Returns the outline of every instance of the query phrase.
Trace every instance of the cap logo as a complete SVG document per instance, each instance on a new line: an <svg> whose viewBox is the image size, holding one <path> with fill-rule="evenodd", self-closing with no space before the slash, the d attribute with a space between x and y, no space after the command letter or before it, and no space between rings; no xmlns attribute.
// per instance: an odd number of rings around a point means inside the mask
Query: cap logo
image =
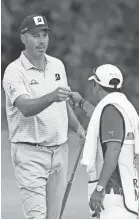
<svg viewBox="0 0 139 220"><path fill-rule="evenodd" d="M36 25L44 24L44 22L43 17L39 16L35 16L37 17L33 17L34 21Z"/></svg>

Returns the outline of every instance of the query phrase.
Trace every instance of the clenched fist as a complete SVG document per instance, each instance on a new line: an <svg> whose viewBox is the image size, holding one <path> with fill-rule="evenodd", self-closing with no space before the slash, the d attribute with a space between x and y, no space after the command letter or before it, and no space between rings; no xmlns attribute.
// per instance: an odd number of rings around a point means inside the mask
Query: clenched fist
<svg viewBox="0 0 139 220"><path fill-rule="evenodd" d="M75 106L79 106L79 102L82 100L82 96L77 92L71 92L70 95L70 101L72 105L75 104Z"/></svg>
<svg viewBox="0 0 139 220"><path fill-rule="evenodd" d="M53 102L57 102L66 101L68 98L70 94L70 90L69 90L66 88L62 87L58 87L56 90L51 93Z"/></svg>

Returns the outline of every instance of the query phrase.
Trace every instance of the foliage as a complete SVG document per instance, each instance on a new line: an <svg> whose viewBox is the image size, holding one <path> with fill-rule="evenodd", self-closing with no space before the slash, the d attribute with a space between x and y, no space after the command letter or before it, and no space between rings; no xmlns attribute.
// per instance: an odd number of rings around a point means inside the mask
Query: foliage
<svg viewBox="0 0 139 220"><path fill-rule="evenodd" d="M19 56L23 46L20 41L19 34L19 26L24 17L30 14L40 13L47 17L49 26L52 30L48 52L51 55L60 58L65 64L70 85L72 89L80 92L83 96L89 100L91 100L90 87L87 80L91 74L93 68L105 63L111 63L117 65L123 71L125 79L125 92L128 94L129 98L135 105L139 111L138 97L139 93L139 89L138 85L139 79L138 71L139 63L139 49L138 44L139 32L138 28L139 8L139 0L58 0L2 0L2 75L7 65Z"/></svg>

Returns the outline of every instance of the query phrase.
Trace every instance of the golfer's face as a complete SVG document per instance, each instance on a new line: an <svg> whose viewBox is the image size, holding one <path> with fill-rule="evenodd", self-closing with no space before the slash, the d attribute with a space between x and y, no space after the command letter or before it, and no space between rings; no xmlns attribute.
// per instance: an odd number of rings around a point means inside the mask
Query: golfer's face
<svg viewBox="0 0 139 220"><path fill-rule="evenodd" d="M28 51L29 54L36 56L40 56L44 55L47 49L49 40L48 33L48 31L46 30L42 30L40 31L36 31L35 33L35 31L31 33L26 33L26 37L25 46Z"/></svg>

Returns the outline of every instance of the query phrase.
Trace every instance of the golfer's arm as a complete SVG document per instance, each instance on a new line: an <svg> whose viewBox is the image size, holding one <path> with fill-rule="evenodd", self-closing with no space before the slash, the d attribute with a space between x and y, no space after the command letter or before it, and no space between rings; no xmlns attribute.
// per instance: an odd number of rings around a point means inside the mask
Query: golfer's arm
<svg viewBox="0 0 139 220"><path fill-rule="evenodd" d="M104 186L102 187L106 187L107 184L118 163L118 160L121 149L121 143L119 142L108 142L107 144L106 142L107 148L107 150L105 155L103 167L102 169L98 183L98 184Z"/></svg>
<svg viewBox="0 0 139 220"><path fill-rule="evenodd" d="M22 95L16 98L15 102L14 103L14 104L22 113L25 117L33 116L39 113L49 106L53 103L53 97L52 93L45 95L39 98L33 99L29 99L31 98L27 95Z"/></svg>
<svg viewBox="0 0 139 220"><path fill-rule="evenodd" d="M68 115L69 127L71 128L76 132L77 132L80 126L81 126L79 121L76 116L71 106L67 100L67 109Z"/></svg>
<svg viewBox="0 0 139 220"><path fill-rule="evenodd" d="M82 108L85 112L88 117L91 117L93 112L95 108L96 107L88 102L89 101L84 100L84 102Z"/></svg>

